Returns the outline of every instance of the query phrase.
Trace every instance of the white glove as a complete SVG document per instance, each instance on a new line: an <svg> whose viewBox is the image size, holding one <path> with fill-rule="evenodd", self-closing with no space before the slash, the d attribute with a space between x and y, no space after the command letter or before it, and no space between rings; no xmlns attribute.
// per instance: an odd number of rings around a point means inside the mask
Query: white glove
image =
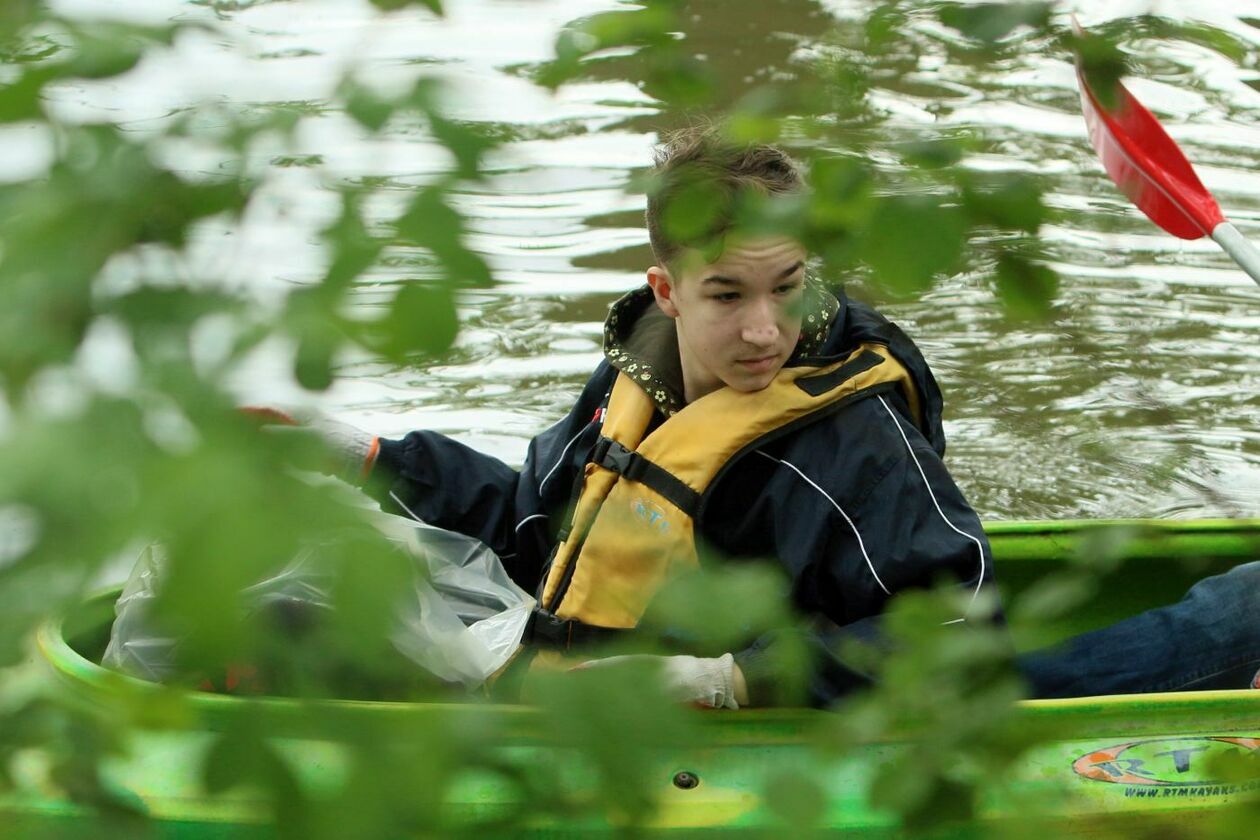
<svg viewBox="0 0 1260 840"><path fill-rule="evenodd" d="M734 688L734 675L735 663L732 655L728 653L716 658L700 658L686 655L664 656L642 655L626 655L588 661L576 666L575 670L616 665L629 662L654 662L661 668L661 678L668 694L677 701L709 708L739 709Z"/></svg>
<svg viewBox="0 0 1260 840"><path fill-rule="evenodd" d="M311 463L299 465L343 480L357 486L365 481L375 460L379 443L378 438L354 426L333 419L320 411L303 409L284 410L262 407L242 407L241 411L259 419L268 433L284 435L315 435L327 450L329 457Z"/></svg>

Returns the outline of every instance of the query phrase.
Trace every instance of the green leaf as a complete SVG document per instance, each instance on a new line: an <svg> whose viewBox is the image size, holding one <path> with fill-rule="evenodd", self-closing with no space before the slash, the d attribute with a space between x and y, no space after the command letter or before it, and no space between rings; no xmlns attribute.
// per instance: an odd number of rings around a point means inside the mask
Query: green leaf
<svg viewBox="0 0 1260 840"><path fill-rule="evenodd" d="M458 319L453 292L449 285L412 281L401 286L384 317L365 328L365 343L374 350L395 361L405 361L415 352L436 356L450 348L458 333Z"/></svg>
<svg viewBox="0 0 1260 840"><path fill-rule="evenodd" d="M333 379L332 367L335 355L347 337L337 310L345 289L329 284L297 290L289 296L285 315L286 329L297 341L294 363L294 375L299 384L310 390L321 391L331 386Z"/></svg>
<svg viewBox="0 0 1260 840"><path fill-rule="evenodd" d="M717 225L725 220L731 209L729 195L711 179L698 177L676 187L662 207L661 224L666 235L675 242L689 244L708 239L717 232Z"/></svg>
<svg viewBox="0 0 1260 840"><path fill-rule="evenodd" d="M942 4L938 10L938 18L945 25L955 29L970 38L992 44L1004 39L1020 26L1028 26L1037 29L1047 29L1051 17L1053 4L1048 2L1014 2L1008 3L965 5L950 3Z"/></svg>
<svg viewBox="0 0 1260 840"><path fill-rule="evenodd" d="M582 69L582 60L592 54L609 48L629 46L646 47L672 44L671 33L679 29L676 10L668 0L649 0L642 8L630 11L620 10L596 14L561 32L555 43L555 58L538 69L535 79L543 87L554 88L578 76ZM650 60L648 66L658 87L667 86L670 72L693 72L694 67L683 68L677 55L663 56L647 53ZM687 85L686 80L680 80L679 85Z"/></svg>
<svg viewBox="0 0 1260 840"><path fill-rule="evenodd" d="M1184 20L1152 14L1145 14L1137 17L1111 21L1103 25L1102 32L1117 38L1131 39L1148 38L1164 41L1180 40L1215 51L1238 65L1255 65L1255 48L1248 40L1223 28L1207 23L1191 20ZM1118 30L1117 24L1123 24L1124 30Z"/></svg>
<svg viewBox="0 0 1260 840"><path fill-rule="evenodd" d="M869 793L871 804L877 807L885 808L902 815L920 810L929 800L933 790L933 768L927 766L907 767L905 761L892 761L879 766L871 784Z"/></svg>
<svg viewBox="0 0 1260 840"><path fill-rule="evenodd" d="M342 209L337 220L320 233L332 252L330 264L323 281L324 286L340 292L348 288L356 278L377 262L384 244L368 231L362 217L362 205L363 193L345 189L341 193Z"/></svg>
<svg viewBox="0 0 1260 840"><path fill-rule="evenodd" d="M643 91L675 108L700 108L712 101L717 84L717 79L708 63L679 49L672 43L654 55L650 71L644 80Z"/></svg>
<svg viewBox="0 0 1260 840"><path fill-rule="evenodd" d="M221 794L252 779L251 767L259 757L256 742L226 733L216 739L204 757L202 767L202 782L207 792L213 794Z"/></svg>
<svg viewBox="0 0 1260 840"><path fill-rule="evenodd" d="M962 251L967 229L966 219L959 208L943 204L939 199L925 196L893 196L881 200L871 220L860 247L860 255L873 270L876 282L895 294L912 294L929 289L935 276L950 271L957 263Z"/></svg>
<svg viewBox="0 0 1260 840"><path fill-rule="evenodd" d="M33 63L41 63L61 53L66 47L50 36L43 35L15 42L3 43L3 33L0 33L0 62L15 65Z"/></svg>
<svg viewBox="0 0 1260 840"><path fill-rule="evenodd" d="M66 76L91 79L99 79L115 77L131 70L138 64L143 54L143 46L128 39L96 38L80 33L73 59L65 65L64 72Z"/></svg>
<svg viewBox="0 0 1260 840"><path fill-rule="evenodd" d="M429 125L434 137L452 153L457 163L456 175L462 178L473 180L481 177L481 166L484 153L495 146L495 142L473 124L460 122L445 118L434 108L428 112Z"/></svg>
<svg viewBox="0 0 1260 840"><path fill-rule="evenodd" d="M1217 752L1209 758L1207 776L1212 779L1231 784L1243 784L1260 779L1260 757L1250 750L1239 749Z"/></svg>
<svg viewBox="0 0 1260 840"><path fill-rule="evenodd" d="M1011 605L1011 622L1043 622L1061 618L1086 604L1098 591L1097 582L1093 576L1081 575L1056 574L1040 579L1020 594L1019 599Z"/></svg>
<svg viewBox="0 0 1260 840"><path fill-rule="evenodd" d="M938 169L954 165L961 159L964 151L963 141L951 138L937 138L935 139L913 141L896 145L896 149L907 163L926 169Z"/></svg>
<svg viewBox="0 0 1260 840"><path fill-rule="evenodd" d="M1125 525L1115 525L1088 529L1084 532L1075 548L1074 562L1094 571L1103 573L1115 571L1132 550L1136 541L1140 539L1159 539L1159 532Z"/></svg>
<svg viewBox="0 0 1260 840"><path fill-rule="evenodd" d="M1116 107L1120 102L1118 86L1129 70L1129 60L1113 39L1094 33L1087 33L1083 35L1066 35L1066 43L1074 52L1081 72L1102 106L1108 109Z"/></svg>
<svg viewBox="0 0 1260 840"><path fill-rule="evenodd" d="M691 743L695 730L688 725L691 713L669 698L664 690L659 669L650 659L589 668L580 671L536 669L530 673L536 687L531 691L542 707L547 740L564 748L572 748L587 767L584 788L595 795L608 820L632 827L643 824L654 813L659 785L660 762L664 750L675 752Z"/></svg>
<svg viewBox="0 0 1260 840"><path fill-rule="evenodd" d="M880 48L899 39L908 19L899 2L883 3L874 9L867 15L863 28L868 53L877 53Z"/></svg>
<svg viewBox="0 0 1260 840"><path fill-rule="evenodd" d="M668 0L646 0L640 8L627 11L620 10L601 13L591 16L581 26L579 31L586 33L594 38L596 49L612 46L643 45L664 42L670 38L669 34L678 25L677 4Z"/></svg>
<svg viewBox="0 0 1260 840"><path fill-rule="evenodd" d="M1003 230L1018 230L1035 234L1045 219L1047 212L1042 199L1042 188L1038 178L1024 174L1005 174L989 178L984 183L977 179L968 179L963 188L964 205L974 224L990 225Z"/></svg>
<svg viewBox="0 0 1260 840"><path fill-rule="evenodd" d="M335 579L331 593L335 619L342 636L348 643L359 647L361 653L377 650L396 628L396 612L392 607L401 596L406 597L414 588L413 562L410 555L385 539L374 529L366 528L360 531L348 533L331 546L339 556L350 559L334 569Z"/></svg>
<svg viewBox="0 0 1260 840"><path fill-rule="evenodd" d="M819 825L825 813L827 798L816 778L798 769L785 769L770 776L767 781L765 795L767 804L772 811L799 829L811 828Z"/></svg>
<svg viewBox="0 0 1260 840"><path fill-rule="evenodd" d="M463 217L451 207L442 187L425 187L413 200L406 211L395 223L400 238L409 243L426 248L433 253L445 270L445 280L453 285L483 287L493 284L490 272L483 259L464 245Z"/></svg>
<svg viewBox="0 0 1260 840"><path fill-rule="evenodd" d="M24 29L40 19L42 15L46 14L46 4L40 0L7 0L5 4L0 4L0 38L6 38Z"/></svg>
<svg viewBox="0 0 1260 840"><path fill-rule="evenodd" d="M703 571L682 575L670 580L656 597L640 623L644 629L690 640L700 650L717 656L735 647L742 647L769 630L788 625L792 619L783 607L786 592L782 573L767 565L743 563L721 568L720 573ZM728 606L733 603L746 604L746 609L732 612Z"/></svg>
<svg viewBox="0 0 1260 840"><path fill-rule="evenodd" d="M245 312L244 304L234 296L213 290L199 291L190 289L146 287L133 292L103 301L100 307L100 314L118 316L129 327L134 340L139 344L150 338L160 343L168 353L172 342L184 339L199 320L209 315L222 314L236 315Z"/></svg>
<svg viewBox="0 0 1260 840"><path fill-rule="evenodd" d="M1053 311L1053 300L1058 291L1059 281L1058 275L1049 267L1016 255L1005 253L999 256L996 272L996 285L998 294L1006 311L1016 318L1047 318Z"/></svg>
<svg viewBox="0 0 1260 840"><path fill-rule="evenodd" d="M134 207L137 217L134 238L138 242L161 242L182 247L189 226L196 220L228 211L240 212L248 201L249 192L247 186L235 181L223 181L215 183L187 183L171 172L159 171L153 173L147 201Z"/></svg>
<svg viewBox="0 0 1260 840"><path fill-rule="evenodd" d="M292 772L269 741L263 736L254 720L245 718L232 725L217 738L205 755L201 769L202 783L209 794L221 794L241 786L263 790L273 813L283 825L279 826L282 836L292 832L309 831L304 815L305 798Z"/></svg>
<svg viewBox="0 0 1260 840"><path fill-rule="evenodd" d="M358 84L343 85L341 93L344 98L345 112L361 125L373 132L378 132L386 123L392 115L395 108L394 104L377 96L374 92Z"/></svg>
<svg viewBox="0 0 1260 840"><path fill-rule="evenodd" d="M370 0L372 5L384 11L395 11L415 6L426 8L438 17L444 17L444 10L442 0Z"/></svg>
<svg viewBox="0 0 1260 840"><path fill-rule="evenodd" d="M874 210L873 199L874 180L870 166L854 158L831 156L814 161L811 171L811 203L808 211L811 223L823 233L838 232L846 233L866 226Z"/></svg>
<svg viewBox="0 0 1260 840"><path fill-rule="evenodd" d="M782 118L792 113L796 98L789 89L766 86L759 86L748 92L736 103L724 124L725 135L731 141L739 144L762 143L775 143L779 141L783 132Z"/></svg>
<svg viewBox="0 0 1260 840"><path fill-rule="evenodd" d="M43 87L56 78L56 74L46 66L27 69L13 83L0 86L0 123L23 121L41 118L43 114L41 103Z"/></svg>
<svg viewBox="0 0 1260 840"><path fill-rule="evenodd" d="M333 383L332 365L337 343L329 334L323 331L311 331L300 338L294 359L294 376L298 383L307 390L318 391L327 390Z"/></svg>
<svg viewBox="0 0 1260 840"><path fill-rule="evenodd" d="M807 193L764 194L758 191L750 191L737 195L732 227L742 235L759 236L785 236L800 240L805 236L809 225L810 199Z"/></svg>

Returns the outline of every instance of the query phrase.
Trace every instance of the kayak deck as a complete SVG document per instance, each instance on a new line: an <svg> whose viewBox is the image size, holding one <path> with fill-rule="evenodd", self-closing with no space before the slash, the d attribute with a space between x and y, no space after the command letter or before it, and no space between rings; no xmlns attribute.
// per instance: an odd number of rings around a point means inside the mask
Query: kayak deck
<svg viewBox="0 0 1260 840"><path fill-rule="evenodd" d="M1216 691L1029 701L1018 703L1018 725L1048 738L1023 755L1015 772L980 807L986 823L1044 821L1058 836L1095 835L1104 827L1116 829L1191 826L1205 813L1249 798L1260 783L1216 780L1209 767L1221 754L1260 755L1260 694L1249 691ZM157 837L273 837L262 801L246 790L210 798L201 788L200 761L219 731L245 715L262 724L311 790L334 789L344 777L347 755L326 737L341 723L358 726L373 720L423 731L427 725L494 727L506 762L525 768L545 768L579 799L598 774L579 757L538 739L538 711L523 707L241 698L195 692L180 695L189 720L171 731L137 731L130 738L131 756L108 764L106 777L152 815ZM870 806L865 796L876 771L910 742L873 742L834 756L815 748L827 712L768 709L702 715L703 743L661 752L655 765L659 808L646 827L664 832L757 829L783 825L764 797L767 779L779 774L812 779L826 795L822 825L860 836L894 836L897 819ZM1054 571L1102 557L1108 569L1087 609L1054 629L1059 636L1080 632L1178 598L1195 580L1260 556L1260 521L996 523L987 526L1004 597L1010 603ZM60 687L100 709L144 693L170 696L170 690L106 671L90 661L105 645L116 591L95 596L44 628L38 642ZM492 776L462 778L445 795L446 816L464 829L527 807L519 784ZM89 837L94 815L54 797L0 800L0 815ZM618 820L589 815L526 821L530 833L556 837L617 830ZM1132 585L1139 569L1142 586Z"/></svg>

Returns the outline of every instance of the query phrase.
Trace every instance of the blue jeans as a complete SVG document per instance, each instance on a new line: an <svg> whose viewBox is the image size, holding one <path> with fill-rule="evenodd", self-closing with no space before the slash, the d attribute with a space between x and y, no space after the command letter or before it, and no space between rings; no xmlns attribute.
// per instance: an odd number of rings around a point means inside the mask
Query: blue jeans
<svg viewBox="0 0 1260 840"><path fill-rule="evenodd" d="M1056 698L1129 693L1240 688L1248 687L1260 666L1260 562L1252 562L1195 583L1180 602L1145 612L1108 627L1082 634L1054 647L1019 656L1019 665L1031 687L1031 697Z"/></svg>

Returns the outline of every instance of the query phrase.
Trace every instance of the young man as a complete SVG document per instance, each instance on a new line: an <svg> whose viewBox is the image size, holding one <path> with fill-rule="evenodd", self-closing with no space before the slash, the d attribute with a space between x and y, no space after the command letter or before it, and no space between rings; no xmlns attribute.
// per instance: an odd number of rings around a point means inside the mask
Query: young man
<svg viewBox="0 0 1260 840"><path fill-rule="evenodd" d="M870 308L828 292L807 279L805 248L789 237L744 234L730 225L740 196L794 193L804 188L794 163L776 148L727 146L711 131L683 131L671 137L657 156L660 188L648 198L647 223L656 263L647 270L647 284L614 303L605 326L605 356L566 417L532 441L520 472L437 433L418 430L399 440L380 440L336 423L322 429L384 509L479 538L496 552L517 584L536 592L539 604L526 633L526 646L574 653L585 643L632 629L670 574L704 563L774 558L789 578L795 607L816 619L810 640L816 667L809 684L811 704L824 705L868 680L835 655L842 637L879 643L882 610L894 593L948 579L959 581L973 603L992 582L993 564L981 525L942 463L941 395L925 361L904 333ZM1037 697L1242 686L1260 665L1260 623L1252 621L1260 596L1260 564L1200 582L1182 602L1077 638L1061 649L1024 657L1022 665ZM776 701L768 653L770 639L716 658L663 657L665 677L680 699L728 709ZM704 241L679 242L664 223L681 193L700 181L723 209ZM994 618L961 614L951 624Z"/></svg>
<svg viewBox="0 0 1260 840"><path fill-rule="evenodd" d="M866 680L835 657L832 634L878 638L881 611L893 593L948 577L962 582L973 597L991 582L992 564L980 523L940 461L944 446L939 389L918 350L899 329L866 306L834 296L807 278L805 249L790 237L745 235L719 220L720 253L709 253L673 239L663 222L678 192L701 177L728 206L750 191L779 195L804 189L800 174L789 157L772 147L736 148L724 145L712 131L686 131L672 137L657 157L661 188L648 199L647 222L656 262L647 272L647 284L614 304L605 328L605 357L564 419L532 441L521 472L434 432L417 431L399 441L343 436L343 450L372 456L364 489L390 511L477 537L494 549L518 584L538 593L539 607L527 633L527 644L565 650L633 627L668 575L700 563L775 558L789 578L795 606L833 629L813 637L819 665L810 700L820 706ZM774 700L766 641L716 659L668 658L668 679L685 699L728 708Z"/></svg>

